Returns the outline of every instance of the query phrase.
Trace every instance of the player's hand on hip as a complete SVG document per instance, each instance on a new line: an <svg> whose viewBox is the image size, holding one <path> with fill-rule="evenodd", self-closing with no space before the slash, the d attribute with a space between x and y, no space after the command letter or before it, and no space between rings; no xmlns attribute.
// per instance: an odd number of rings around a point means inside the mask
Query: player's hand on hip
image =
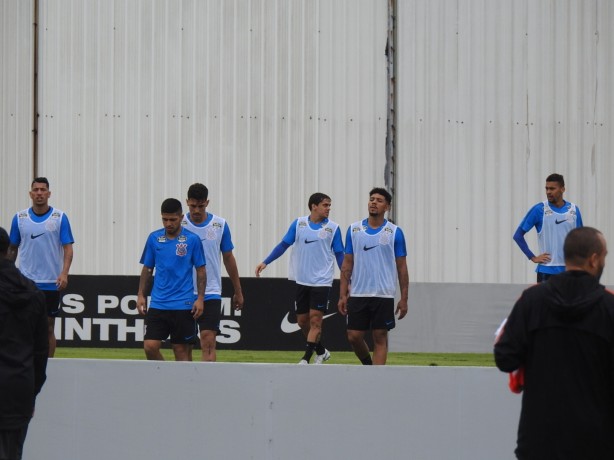
<svg viewBox="0 0 614 460"><path fill-rule="evenodd" d="M548 253L544 253L537 256L535 256L531 259L534 263L538 264L542 264L547 263L551 261L551 255Z"/></svg>

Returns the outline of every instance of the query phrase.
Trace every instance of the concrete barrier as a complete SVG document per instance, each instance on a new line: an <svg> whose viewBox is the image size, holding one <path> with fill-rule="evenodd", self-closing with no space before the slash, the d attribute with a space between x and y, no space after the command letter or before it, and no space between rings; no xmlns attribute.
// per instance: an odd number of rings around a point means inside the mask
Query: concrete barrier
<svg viewBox="0 0 614 460"><path fill-rule="evenodd" d="M370 367L331 364L304 366L281 364L192 363L63 359L54 359L49 362L47 383L38 399L36 414L31 423L23 460L223 459L288 460L334 459L497 460L512 459L521 397L508 392L506 375L493 368L423 367L396 366Z"/></svg>

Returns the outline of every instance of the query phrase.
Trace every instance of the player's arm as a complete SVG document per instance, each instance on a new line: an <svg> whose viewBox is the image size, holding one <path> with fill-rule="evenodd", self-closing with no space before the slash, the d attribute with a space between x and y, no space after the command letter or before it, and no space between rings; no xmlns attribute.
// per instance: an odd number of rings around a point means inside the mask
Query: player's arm
<svg viewBox="0 0 614 460"><path fill-rule="evenodd" d="M63 265L62 270L56 281L56 283L58 290L62 290L66 288L68 284L68 274L72 263L73 257L73 243L63 245Z"/></svg>
<svg viewBox="0 0 614 460"><path fill-rule="evenodd" d="M396 309L395 313L398 314L398 318L399 320L405 317L408 311L408 300L409 278L406 260L406 256L401 256L395 258L398 277L400 289L401 296Z"/></svg>
<svg viewBox="0 0 614 460"><path fill-rule="evenodd" d="M266 268L266 266L284 254L286 250L291 246L287 243L285 241L281 241L272 251L267 258L256 267L255 273L258 278L261 272Z"/></svg>
<svg viewBox="0 0 614 460"><path fill-rule="evenodd" d="M550 254L544 253L537 256L531 251L524 237L527 232L534 227L535 227L538 233L541 231L543 212L543 205L541 203L532 207L518 227L513 236L515 242L528 259L535 263L548 263L551 259Z"/></svg>
<svg viewBox="0 0 614 460"><path fill-rule="evenodd" d="M223 262L229 277L233 285L234 293L232 299L233 307L237 310L243 309L244 300L236 260L231 250L222 254L223 258Z"/></svg>
<svg viewBox="0 0 614 460"><path fill-rule="evenodd" d="M580 210L576 205L576 227L583 227L583 222Z"/></svg>
<svg viewBox="0 0 614 460"><path fill-rule="evenodd" d="M147 297L151 291L153 276L153 268L144 265L142 269L139 282L139 286L137 298L137 309L140 315L144 315L147 310Z"/></svg>
<svg viewBox="0 0 614 460"><path fill-rule="evenodd" d="M203 265L196 268L197 299L195 301L192 310L191 309L193 316L195 320L202 315L204 307L204 296L206 284L206 267L207 266Z"/></svg>
<svg viewBox="0 0 614 460"><path fill-rule="evenodd" d="M339 227L337 227L331 244L331 248L335 256L339 269L341 269L344 257L344 248Z"/></svg>
<svg viewBox="0 0 614 460"><path fill-rule="evenodd" d="M16 214L13 218L10 231L10 243L8 249L6 258L11 261L15 262L17 258L19 247L21 240L21 236L18 225L18 219Z"/></svg>
<svg viewBox="0 0 614 460"><path fill-rule="evenodd" d="M295 219L290 225L287 231L282 240L272 251L269 255L264 261L257 265L255 272L256 276L259 277L261 272L272 262L283 255L288 248L295 242L296 238L296 228L298 219Z"/></svg>
<svg viewBox="0 0 614 460"><path fill-rule="evenodd" d="M338 305L338 311L343 315L347 315L347 305L349 289L354 262L353 259L353 254L346 253L344 257L343 262L341 267L340 280L340 291Z"/></svg>

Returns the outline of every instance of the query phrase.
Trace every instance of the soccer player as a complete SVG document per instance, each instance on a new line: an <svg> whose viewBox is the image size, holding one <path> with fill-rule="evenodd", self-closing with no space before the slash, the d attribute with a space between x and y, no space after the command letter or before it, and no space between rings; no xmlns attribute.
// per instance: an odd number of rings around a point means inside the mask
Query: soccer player
<svg viewBox="0 0 614 460"><path fill-rule="evenodd" d="M524 384L520 417L517 433L516 457L521 460L536 459L610 459L614 450L614 303L614 297L599 281L605 265L607 246L603 234L592 227L575 228L567 234L563 248L566 271L525 290L514 306L494 347L494 356L497 367L504 373L524 369Z"/></svg>
<svg viewBox="0 0 614 460"><path fill-rule="evenodd" d="M144 350L148 360L164 360L160 351L161 341L170 336L176 361L188 361L190 357L191 344L197 336L196 319L203 313L204 293L206 282L205 257L200 240L197 235L181 227L183 216L181 202L170 197L161 204L161 216L164 227L151 233L146 242L140 262L143 266L140 278L137 302L137 309L141 315L146 315L145 324ZM193 268L196 268L197 294L193 288ZM147 308L147 295L151 289L151 305ZM153 289L151 287L154 268Z"/></svg>
<svg viewBox="0 0 614 460"><path fill-rule="evenodd" d="M536 270L538 283L545 281L552 275L563 272L565 268L563 253L563 243L566 236L572 229L583 226L580 210L575 204L564 200L565 185L563 176L555 173L547 176L545 188L547 200L537 204L532 207L522 221L512 237L529 260L537 264ZM528 246L523 236L535 226L538 237L539 255L535 255Z"/></svg>
<svg viewBox="0 0 614 460"><path fill-rule="evenodd" d="M222 281L221 264L221 258L234 288L232 304L235 309L239 310L243 308L244 300L236 261L232 251L234 249L228 224L223 218L208 212L206 208L209 204L207 187L199 183L195 183L189 187L187 194L187 204L189 212L182 221L183 226L200 237L207 262L206 270L207 274L207 282L205 290L205 308L202 315L197 319L200 331L200 342L202 353L201 361L216 361L216 336L220 331ZM194 279L194 287L196 291L196 279Z"/></svg>
<svg viewBox="0 0 614 460"><path fill-rule="evenodd" d="M73 245L74 241L69 220L64 212L56 208L51 207L48 202L51 195L48 178L38 177L33 180L29 194L32 201L32 206L17 213L13 218L10 233L10 246L8 250L8 259L14 261L18 258L19 269L26 277L34 281L39 289L45 294L48 322L49 356L53 358L56 348L56 339L54 331L55 321L61 310L60 301L60 292L68 286L68 276L73 258Z"/></svg>
<svg viewBox="0 0 614 460"><path fill-rule="evenodd" d="M408 299L409 277L406 262L406 245L402 230L385 218L385 214L390 208L392 198L389 192L381 187L370 190L368 206L369 217L354 223L348 228L346 239L345 255L341 269L340 284L339 312L347 317L347 331L348 339L356 355L364 365L386 365L388 347L388 331L395 327L395 313L398 315L399 320L406 316L408 309ZM367 329L371 329L374 345L372 358L364 338ZM394 303L398 276L401 296L395 312Z"/></svg>
<svg viewBox="0 0 614 460"><path fill-rule="evenodd" d="M289 279L296 282L295 308L297 321L306 339L306 350L299 364L308 364L315 350L314 364L321 364L330 358L330 353L321 343L323 317L328 307L331 287L333 280L335 259L340 268L343 258L343 245L338 224L330 220L331 198L323 193L313 193L308 200L309 215L300 217L293 221L281 242L275 247L267 258L256 267L255 273L258 278L265 267L281 256L290 246L294 244L289 263Z"/></svg>

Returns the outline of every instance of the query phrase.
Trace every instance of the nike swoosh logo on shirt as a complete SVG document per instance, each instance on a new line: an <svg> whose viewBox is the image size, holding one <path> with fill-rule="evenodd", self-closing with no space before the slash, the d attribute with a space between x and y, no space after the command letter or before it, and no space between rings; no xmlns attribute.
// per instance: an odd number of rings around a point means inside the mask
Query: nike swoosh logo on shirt
<svg viewBox="0 0 614 460"><path fill-rule="evenodd" d="M373 246L369 247L367 247L366 244L363 248L364 251L367 251L377 247L378 245Z"/></svg>
<svg viewBox="0 0 614 460"><path fill-rule="evenodd" d="M315 240L305 240L305 244L308 244L318 241L317 239Z"/></svg>
<svg viewBox="0 0 614 460"><path fill-rule="evenodd" d="M556 224L560 224L567 221L566 219L559 221L557 218L555 221Z"/></svg>
<svg viewBox="0 0 614 460"><path fill-rule="evenodd" d="M31 239L35 239L45 234L44 231L43 233L36 235L32 234L31 237Z"/></svg>
<svg viewBox="0 0 614 460"><path fill-rule="evenodd" d="M281 328L282 332L289 334L300 330L300 326L296 323L290 322L289 319L289 314L288 312L282 320L281 324ZM323 319L325 319L332 316L336 314L336 312L334 313L323 316Z"/></svg>

